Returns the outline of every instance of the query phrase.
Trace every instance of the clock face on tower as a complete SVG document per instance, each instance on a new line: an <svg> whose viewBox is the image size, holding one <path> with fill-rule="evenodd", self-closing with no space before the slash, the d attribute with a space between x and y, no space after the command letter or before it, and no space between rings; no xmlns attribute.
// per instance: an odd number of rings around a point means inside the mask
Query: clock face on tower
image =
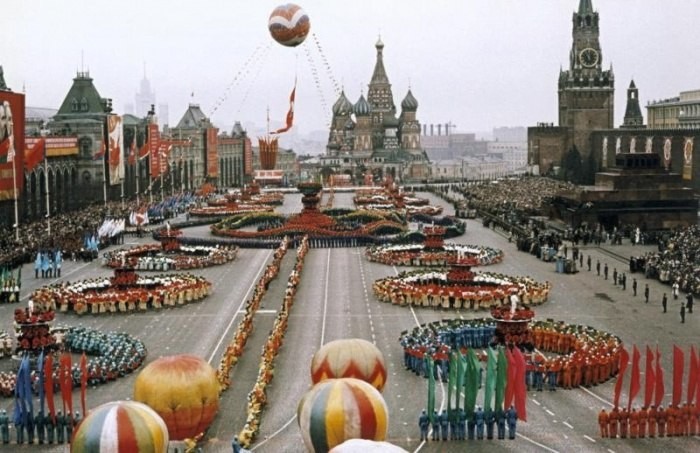
<svg viewBox="0 0 700 453"><path fill-rule="evenodd" d="M598 53L595 49L591 48L584 48L579 54L579 58L582 66L589 68L596 66L598 62L599 57Z"/></svg>

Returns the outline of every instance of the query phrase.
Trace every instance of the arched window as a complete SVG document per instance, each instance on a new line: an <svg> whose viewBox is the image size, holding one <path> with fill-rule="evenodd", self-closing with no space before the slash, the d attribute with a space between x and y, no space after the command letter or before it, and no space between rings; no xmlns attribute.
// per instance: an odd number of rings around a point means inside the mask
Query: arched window
<svg viewBox="0 0 700 453"><path fill-rule="evenodd" d="M78 99L73 98L71 101L71 111L73 112L77 112L79 109L79 104L77 100Z"/></svg>
<svg viewBox="0 0 700 453"><path fill-rule="evenodd" d="M83 112L87 112L89 109L88 102L86 98L84 96L80 101L80 111Z"/></svg>

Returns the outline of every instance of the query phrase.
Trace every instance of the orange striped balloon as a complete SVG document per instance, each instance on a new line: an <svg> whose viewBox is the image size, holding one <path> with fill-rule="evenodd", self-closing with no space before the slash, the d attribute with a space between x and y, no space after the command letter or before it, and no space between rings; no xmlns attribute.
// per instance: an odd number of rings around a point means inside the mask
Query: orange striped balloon
<svg viewBox="0 0 700 453"><path fill-rule="evenodd" d="M309 17L302 8L295 4L290 3L281 5L274 9L270 16L268 26L271 36L279 43L285 46L294 47L302 43L306 38L310 30L310 24Z"/></svg>
<svg viewBox="0 0 700 453"><path fill-rule="evenodd" d="M326 379L350 377L360 379L374 386L377 390L382 391L386 382L387 374L383 353L372 343L362 339L339 339L328 343L327 343L314 354L311 365L311 375L313 383L317 383Z"/></svg>
<svg viewBox="0 0 700 453"><path fill-rule="evenodd" d="M308 450L313 453L326 453L332 448L347 440L356 438L380 441L385 440L388 426L388 411L385 401L377 389L362 380L350 378L329 379L317 384L302 397L297 410L298 422L304 442Z"/></svg>
<svg viewBox="0 0 700 453"><path fill-rule="evenodd" d="M167 427L161 417L152 409L146 405L135 401L116 401L104 404L92 410L75 431L71 445L70 452L93 453L103 452L108 453L131 453L142 452L167 453L169 439Z"/></svg>

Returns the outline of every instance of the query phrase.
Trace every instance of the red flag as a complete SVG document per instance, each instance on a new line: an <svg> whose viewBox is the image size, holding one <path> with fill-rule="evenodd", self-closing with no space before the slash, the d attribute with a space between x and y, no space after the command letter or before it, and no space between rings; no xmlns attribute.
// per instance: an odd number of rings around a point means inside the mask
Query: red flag
<svg viewBox="0 0 700 453"><path fill-rule="evenodd" d="M673 351L673 379L672 402L673 406L680 406L682 395L682 387L684 367L684 354L681 348L674 344Z"/></svg>
<svg viewBox="0 0 700 453"><path fill-rule="evenodd" d="M641 387L640 382L640 370L639 366L640 356L640 352L635 344L633 347L633 355L631 372L630 383L629 395L628 400L628 411L630 411L632 403L635 398L639 392Z"/></svg>
<svg viewBox="0 0 700 453"><path fill-rule="evenodd" d="M289 130L293 125L294 109L295 97L296 85L295 81L295 85L291 93L290 98L290 106L286 118L286 126L271 133L272 134L277 134L285 132Z"/></svg>
<svg viewBox="0 0 700 453"><path fill-rule="evenodd" d="M648 407L651 405L653 397L655 382L655 373L653 363L654 356L652 351L647 344L646 348L645 385L644 403L644 407Z"/></svg>
<svg viewBox="0 0 700 453"><path fill-rule="evenodd" d="M688 383L687 404L691 404L693 401L697 390L699 367L698 357L695 348L691 344L690 355L690 367L688 379Z"/></svg>
<svg viewBox="0 0 700 453"><path fill-rule="evenodd" d="M53 373L53 358L50 353L45 359L44 370L45 377L44 382L44 391L46 398L49 410L49 415L54 422L55 420L54 388Z"/></svg>
<svg viewBox="0 0 700 453"><path fill-rule="evenodd" d="M148 142L145 142L141 148L139 150L138 155L138 159L141 160L147 157L148 157L150 148Z"/></svg>
<svg viewBox="0 0 700 453"><path fill-rule="evenodd" d="M525 378L526 366L525 359L519 348L515 347L513 350L514 361L516 366L515 377L514 395L515 403L515 408L519 419L523 421L527 421L526 402L526 389Z"/></svg>
<svg viewBox="0 0 700 453"><path fill-rule="evenodd" d="M44 160L45 156L45 138L38 139L32 148L25 151L25 167L28 172L30 172L40 163Z"/></svg>
<svg viewBox="0 0 700 453"><path fill-rule="evenodd" d="M135 137L132 141L128 158L128 164L133 166L136 162L136 154L135 150L136 146L136 141Z"/></svg>
<svg viewBox="0 0 700 453"><path fill-rule="evenodd" d="M655 390L654 403L657 408L661 406L661 402L663 401L665 389L664 380L664 372L661 366L660 353L657 344L656 353L656 359L655 382Z"/></svg>
<svg viewBox="0 0 700 453"><path fill-rule="evenodd" d="M88 377L87 360L85 352L83 352L80 361L80 368L81 374L80 378L81 388L81 404L83 416L87 415L86 410L86 393Z"/></svg>
<svg viewBox="0 0 700 453"><path fill-rule="evenodd" d="M507 361L507 378L505 390L504 408L509 408L513 404L514 394L514 389L516 378L516 366L514 356L512 352L511 354L510 348L506 347L505 350L505 354Z"/></svg>
<svg viewBox="0 0 700 453"><path fill-rule="evenodd" d="M613 400L614 407L619 407L619 400L625 373L628 363L629 359L629 355L624 346L621 347L619 363L619 370L614 391L614 395Z"/></svg>
<svg viewBox="0 0 700 453"><path fill-rule="evenodd" d="M66 410L72 413L72 390L73 386L71 357L70 353L65 352L61 355L60 362L60 373L59 377L60 381L59 385L60 385L63 403L64 415L67 413Z"/></svg>

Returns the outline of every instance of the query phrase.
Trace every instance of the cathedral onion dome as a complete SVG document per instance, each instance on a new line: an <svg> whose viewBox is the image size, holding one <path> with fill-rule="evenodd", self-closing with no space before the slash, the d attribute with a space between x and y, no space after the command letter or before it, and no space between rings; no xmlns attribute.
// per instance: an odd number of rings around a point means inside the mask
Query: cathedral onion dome
<svg viewBox="0 0 700 453"><path fill-rule="evenodd" d="M244 135L245 133L244 129L242 127L241 123L238 121L236 121L233 127L232 132L232 136L235 137L240 137Z"/></svg>
<svg viewBox="0 0 700 453"><path fill-rule="evenodd" d="M412 94L411 90L409 89L407 94L403 100L401 104L402 110L405 111L416 111L418 107L418 103L414 96Z"/></svg>
<svg viewBox="0 0 700 453"><path fill-rule="evenodd" d="M369 116L370 112L371 112L371 108L369 104L362 94L354 106L354 112L356 116Z"/></svg>
<svg viewBox="0 0 700 453"><path fill-rule="evenodd" d="M338 99L333 106L333 114L337 116L348 115L352 113L353 107L352 103L348 99L343 91L340 95Z"/></svg>

